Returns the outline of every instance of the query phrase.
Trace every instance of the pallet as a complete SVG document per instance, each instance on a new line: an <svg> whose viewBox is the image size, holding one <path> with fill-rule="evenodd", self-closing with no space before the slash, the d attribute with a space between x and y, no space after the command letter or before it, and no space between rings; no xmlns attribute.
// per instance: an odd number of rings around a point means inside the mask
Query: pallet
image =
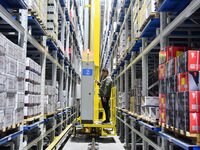
<svg viewBox="0 0 200 150"><path fill-rule="evenodd" d="M25 117L24 121L24 124L31 124L38 121L41 117L42 118L43 115L41 114L33 116L31 116L26 117L25 115L24 119Z"/></svg>
<svg viewBox="0 0 200 150"><path fill-rule="evenodd" d="M51 113L44 114L44 118L47 119L45 118L49 118L55 115L57 113L55 112L49 112Z"/></svg>
<svg viewBox="0 0 200 150"><path fill-rule="evenodd" d="M44 30L46 30L46 28L40 16L37 11L30 9L28 11L29 15L34 16Z"/></svg>
<svg viewBox="0 0 200 150"><path fill-rule="evenodd" d="M140 29L139 30L141 33L145 27L151 19L158 18L159 18L159 13L157 12L152 12L152 14L151 12L149 16L142 25Z"/></svg>
<svg viewBox="0 0 200 150"><path fill-rule="evenodd" d="M181 138L180 139L185 141L189 143L189 144L196 145L200 146L200 134L190 133L186 131L185 131L175 128L172 126L164 125L166 126L162 128L164 128L164 132L168 133L172 135L177 138Z"/></svg>
<svg viewBox="0 0 200 150"><path fill-rule="evenodd" d="M4 133L9 131L17 129L19 126L23 124L23 122L15 124L14 124L7 127L5 127L1 129L0 128L0 133Z"/></svg>
<svg viewBox="0 0 200 150"><path fill-rule="evenodd" d="M141 120L148 124L155 126L159 126L159 125L158 121L153 120L149 118L147 118L142 115L140 115L140 120Z"/></svg>

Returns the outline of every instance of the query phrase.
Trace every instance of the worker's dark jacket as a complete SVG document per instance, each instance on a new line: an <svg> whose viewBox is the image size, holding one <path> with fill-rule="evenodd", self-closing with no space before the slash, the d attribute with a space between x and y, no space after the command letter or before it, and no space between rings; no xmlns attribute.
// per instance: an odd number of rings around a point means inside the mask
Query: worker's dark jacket
<svg viewBox="0 0 200 150"><path fill-rule="evenodd" d="M100 86L99 95L101 97L103 97L110 98L111 94L112 82L112 80L110 76L107 77L100 82L102 83L97 84Z"/></svg>

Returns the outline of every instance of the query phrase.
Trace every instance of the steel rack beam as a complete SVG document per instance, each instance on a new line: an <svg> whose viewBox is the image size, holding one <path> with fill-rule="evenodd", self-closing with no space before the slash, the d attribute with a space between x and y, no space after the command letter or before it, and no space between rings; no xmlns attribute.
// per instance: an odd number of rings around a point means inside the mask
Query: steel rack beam
<svg viewBox="0 0 200 150"><path fill-rule="evenodd" d="M23 134L23 130L19 130L21 131L16 132L5 137L0 139L0 145L2 145L16 138L22 134Z"/></svg>
<svg viewBox="0 0 200 150"><path fill-rule="evenodd" d="M142 59L142 57L148 53L158 44L159 44L161 38L167 36L173 31L180 25L196 11L200 8L200 0L193 0L176 18L162 31L163 32L159 34L139 55L125 68L124 69L116 78L117 79L125 73L131 66L135 64ZM133 46L133 43L129 49L130 50L131 50Z"/></svg>
<svg viewBox="0 0 200 150"><path fill-rule="evenodd" d="M172 143L173 143L178 146L184 149L185 150L199 150L200 148L200 146L187 144L183 142L178 139L171 136L165 133L161 132L159 132L160 136L164 137L166 139Z"/></svg>
<svg viewBox="0 0 200 150"><path fill-rule="evenodd" d="M0 18L1 16L3 20L4 20L16 30L22 34L24 34L25 29L22 27L20 23L13 19L12 15L1 5L0 6Z"/></svg>
<svg viewBox="0 0 200 150"><path fill-rule="evenodd" d="M117 119L124 123L124 125L125 125L129 128L135 133L139 136L150 145L156 150L161 150L161 147L156 144L148 138L133 127L128 124L121 119L121 118L117 116Z"/></svg>

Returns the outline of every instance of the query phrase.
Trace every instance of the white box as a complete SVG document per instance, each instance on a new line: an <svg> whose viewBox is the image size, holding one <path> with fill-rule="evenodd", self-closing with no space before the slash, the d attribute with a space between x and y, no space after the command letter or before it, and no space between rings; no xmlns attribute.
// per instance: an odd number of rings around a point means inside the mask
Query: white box
<svg viewBox="0 0 200 150"><path fill-rule="evenodd" d="M31 93L33 93L34 92L34 88L33 84L29 82L25 82L25 91Z"/></svg>
<svg viewBox="0 0 200 150"><path fill-rule="evenodd" d="M6 55L7 51L7 41L4 35L0 33L0 55L3 56L1 55Z"/></svg>
<svg viewBox="0 0 200 150"><path fill-rule="evenodd" d="M25 77L25 70L26 68L25 64L18 62L17 65L17 77L21 79L24 79Z"/></svg>
<svg viewBox="0 0 200 150"><path fill-rule="evenodd" d="M6 91L5 87L6 89L6 76L5 75L0 73L0 92L5 92Z"/></svg>
<svg viewBox="0 0 200 150"><path fill-rule="evenodd" d="M26 97L25 98L24 103L27 104L33 104L33 95L29 94L24 96Z"/></svg>
<svg viewBox="0 0 200 150"><path fill-rule="evenodd" d="M7 74L17 76L17 63L14 59L7 57L6 58L7 61L5 62L7 63L6 68L6 72Z"/></svg>
<svg viewBox="0 0 200 150"><path fill-rule="evenodd" d="M6 101L6 109L9 108L14 108L15 106L16 98L16 94L8 94L7 92Z"/></svg>
<svg viewBox="0 0 200 150"><path fill-rule="evenodd" d="M14 124L17 124L23 122L24 118L24 114L23 109L15 109L13 112L14 120Z"/></svg>
<svg viewBox="0 0 200 150"><path fill-rule="evenodd" d="M149 118L154 121L158 120L159 118L159 107L149 107Z"/></svg>
<svg viewBox="0 0 200 150"><path fill-rule="evenodd" d="M0 56L0 65L1 63L0 68L0 72L2 73L6 73L7 60L5 56Z"/></svg>
<svg viewBox="0 0 200 150"><path fill-rule="evenodd" d="M25 90L25 80L18 80L17 83L18 86L17 89L18 92L24 92Z"/></svg>
<svg viewBox="0 0 200 150"><path fill-rule="evenodd" d="M0 93L0 110L4 110L6 107L6 99L7 95L4 91L3 93Z"/></svg>
<svg viewBox="0 0 200 150"><path fill-rule="evenodd" d="M26 66L31 69L35 68L34 67L33 60L32 59L27 57L26 60Z"/></svg>
<svg viewBox="0 0 200 150"><path fill-rule="evenodd" d="M13 109L6 109L5 112L3 123L3 127L7 127L13 124Z"/></svg>
<svg viewBox="0 0 200 150"><path fill-rule="evenodd" d="M18 92L16 96L15 109L20 108L24 108L25 96L25 94L21 92Z"/></svg>
<svg viewBox="0 0 200 150"><path fill-rule="evenodd" d="M25 79L32 81L33 81L34 76L33 78L33 72L29 70L26 70L25 73Z"/></svg>
<svg viewBox="0 0 200 150"><path fill-rule="evenodd" d="M15 44L11 42L11 41L7 39L7 56L18 59L15 57L17 57L16 54L15 49L14 51Z"/></svg>
<svg viewBox="0 0 200 150"><path fill-rule="evenodd" d="M158 97L148 96L144 96L146 97L142 97L142 106L159 106L159 98Z"/></svg>
<svg viewBox="0 0 200 150"><path fill-rule="evenodd" d="M3 122L5 113L4 110L0 110L0 129L4 128L3 127Z"/></svg>
<svg viewBox="0 0 200 150"><path fill-rule="evenodd" d="M17 84L16 86L17 81L16 77L9 75L7 75L6 78L6 91L9 93L16 93L17 91Z"/></svg>

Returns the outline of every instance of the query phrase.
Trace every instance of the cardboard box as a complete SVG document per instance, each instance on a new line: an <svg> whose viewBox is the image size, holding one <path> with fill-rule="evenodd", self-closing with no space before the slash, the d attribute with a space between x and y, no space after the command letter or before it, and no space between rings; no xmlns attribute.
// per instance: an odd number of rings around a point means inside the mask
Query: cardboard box
<svg viewBox="0 0 200 150"><path fill-rule="evenodd" d="M7 127L13 124L13 109L7 109L6 108L5 113L3 121L3 127Z"/></svg>
<svg viewBox="0 0 200 150"><path fill-rule="evenodd" d="M0 73L0 93L3 92L7 91L6 90L6 75Z"/></svg>
<svg viewBox="0 0 200 150"><path fill-rule="evenodd" d="M172 94L167 94L166 103L166 110L173 111L175 111L175 106L176 98L176 94L174 93Z"/></svg>
<svg viewBox="0 0 200 150"><path fill-rule="evenodd" d="M26 78L25 77L25 68L26 68L25 64L18 62L17 65L17 78L22 79Z"/></svg>
<svg viewBox="0 0 200 150"><path fill-rule="evenodd" d="M181 55L182 53L183 55L183 51L184 52L188 49L185 47L172 46L168 46L167 48L166 46L166 56L167 54L166 58L167 56L167 61L169 61L171 59Z"/></svg>
<svg viewBox="0 0 200 150"><path fill-rule="evenodd" d="M17 76L17 63L14 59L7 57L6 58L6 73L10 75Z"/></svg>
<svg viewBox="0 0 200 150"><path fill-rule="evenodd" d="M159 93L163 93L163 94L167 93L166 79L162 80L159 80Z"/></svg>
<svg viewBox="0 0 200 150"><path fill-rule="evenodd" d="M166 76L169 77L170 77L176 74L176 59L174 58L172 59L170 59L166 64L166 69L167 67L166 72Z"/></svg>
<svg viewBox="0 0 200 150"><path fill-rule="evenodd" d="M0 106L0 110L4 110L6 107L6 98L7 96L6 92L2 92L1 94L0 92L0 103L1 101Z"/></svg>
<svg viewBox="0 0 200 150"><path fill-rule="evenodd" d="M167 93L176 93L177 91L177 79L176 75L169 77L165 80L168 81L166 83L167 89Z"/></svg>
<svg viewBox="0 0 200 150"><path fill-rule="evenodd" d="M130 97L130 110L131 112L135 112L135 98L134 97Z"/></svg>
<svg viewBox="0 0 200 150"><path fill-rule="evenodd" d="M159 75L159 80L162 80L166 78L166 64L160 64L159 67L158 71Z"/></svg>
<svg viewBox="0 0 200 150"><path fill-rule="evenodd" d="M0 129L4 128L3 127L4 120L3 122L4 118L5 113L4 110L0 110Z"/></svg>
<svg viewBox="0 0 200 150"><path fill-rule="evenodd" d="M175 106L176 110L176 111L183 112L189 112L189 93L187 92L183 92L181 93L177 93L176 96L176 108Z"/></svg>
<svg viewBox="0 0 200 150"><path fill-rule="evenodd" d="M13 108L11 109L15 108L16 96L16 94L11 94L7 93L6 98L6 109L11 108Z"/></svg>
<svg viewBox="0 0 200 150"><path fill-rule="evenodd" d="M17 83L17 91L20 92L24 92L25 90L25 81L23 80L18 80Z"/></svg>
<svg viewBox="0 0 200 150"><path fill-rule="evenodd" d="M193 113L197 113L196 112L200 113L200 91L190 91L189 94L189 111Z"/></svg>
<svg viewBox="0 0 200 150"><path fill-rule="evenodd" d="M174 112L176 113L175 116L176 114L176 118L175 122L176 120L175 127L175 128L185 131L189 131L189 125L190 119L189 112L179 111Z"/></svg>
<svg viewBox="0 0 200 150"><path fill-rule="evenodd" d="M189 50L189 51L184 53L181 55L177 57L177 73L181 73L191 71L200 71L200 51L193 50Z"/></svg>
<svg viewBox="0 0 200 150"><path fill-rule="evenodd" d="M186 73L181 73L177 75L177 82L178 92L194 91L198 91L199 89L199 81L200 79L199 72L184 72Z"/></svg>
<svg viewBox="0 0 200 150"><path fill-rule="evenodd" d="M190 115L190 119L189 124L190 122L189 127L189 132L192 133L200 133L200 120L199 122L200 118L200 113L190 113L189 117Z"/></svg>
<svg viewBox="0 0 200 150"><path fill-rule="evenodd" d="M145 96L143 97L142 98L142 106L159 106L159 98L157 97L149 96Z"/></svg>
<svg viewBox="0 0 200 150"><path fill-rule="evenodd" d="M158 119L159 121L159 107L148 107L149 111L149 119L156 122Z"/></svg>
<svg viewBox="0 0 200 150"><path fill-rule="evenodd" d="M160 51L159 54L159 64L167 63L166 62L166 52L164 51Z"/></svg>
<svg viewBox="0 0 200 150"><path fill-rule="evenodd" d="M162 123L166 123L166 110L164 109L159 109L159 122Z"/></svg>
<svg viewBox="0 0 200 150"><path fill-rule="evenodd" d="M160 92L159 97L159 108L162 109L166 109L166 98L167 98L166 94L161 94Z"/></svg>
<svg viewBox="0 0 200 150"><path fill-rule="evenodd" d="M15 76L7 75L6 78L6 85L5 83L6 87L6 92L11 93L16 93L17 91L17 83L16 85L17 81L17 80Z"/></svg>
<svg viewBox="0 0 200 150"><path fill-rule="evenodd" d="M175 119L176 121L175 115L175 111L167 110L166 113L166 124L169 126L175 127Z"/></svg>
<svg viewBox="0 0 200 150"><path fill-rule="evenodd" d="M15 108L15 109L19 109L19 108L23 109L24 107L25 98L25 94L21 92L18 92L16 95Z"/></svg>

